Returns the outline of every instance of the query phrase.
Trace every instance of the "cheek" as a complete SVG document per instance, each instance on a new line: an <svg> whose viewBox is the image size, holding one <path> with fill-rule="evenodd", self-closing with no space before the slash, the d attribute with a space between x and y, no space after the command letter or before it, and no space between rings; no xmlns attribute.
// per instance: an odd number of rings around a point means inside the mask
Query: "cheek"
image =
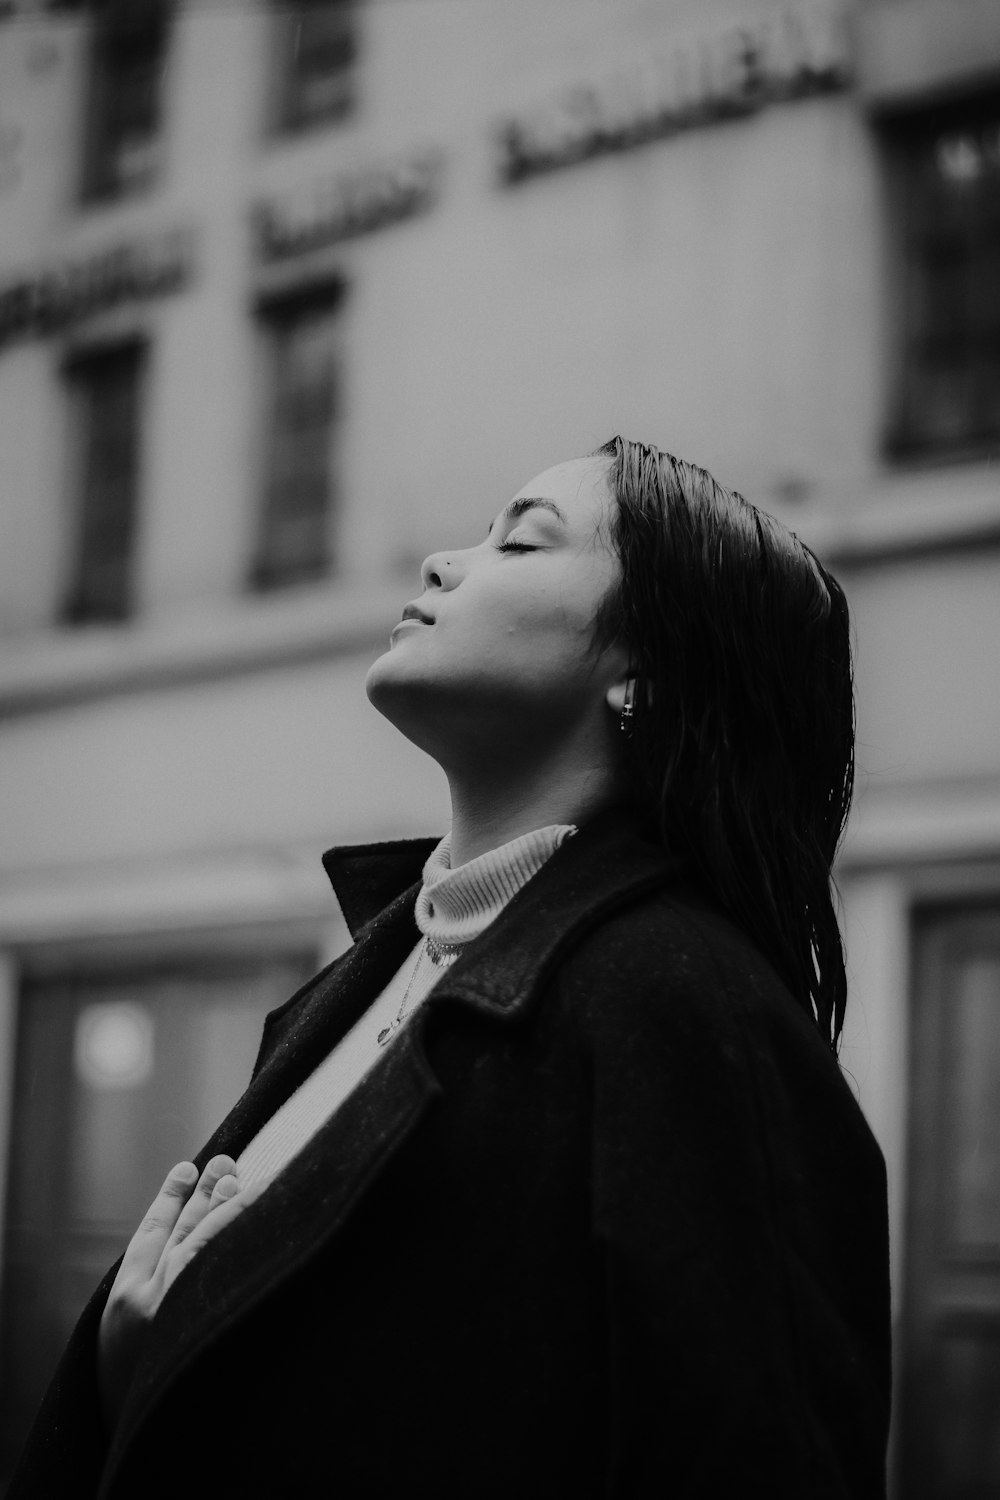
<svg viewBox="0 0 1000 1500"><path fill-rule="evenodd" d="M465 623L481 633L483 626L496 634L511 638L526 637L548 648L564 643L568 645L585 633L585 626L590 617L590 591L580 587L578 583L559 577L520 592L504 591L483 599L483 608L466 614Z"/></svg>
<svg viewBox="0 0 1000 1500"><path fill-rule="evenodd" d="M502 678L517 684L530 696L562 696L566 693L574 694L590 673L589 631L570 619L561 611L539 613L526 611L517 619L507 622L503 630L483 645L484 672L495 680Z"/></svg>
<svg viewBox="0 0 1000 1500"><path fill-rule="evenodd" d="M591 589L575 579L561 587L555 587L532 599L523 601L509 617L507 635L512 645L517 641L521 648L552 662L560 662L568 669L577 664L584 670L590 665L594 623L601 596L598 589Z"/></svg>

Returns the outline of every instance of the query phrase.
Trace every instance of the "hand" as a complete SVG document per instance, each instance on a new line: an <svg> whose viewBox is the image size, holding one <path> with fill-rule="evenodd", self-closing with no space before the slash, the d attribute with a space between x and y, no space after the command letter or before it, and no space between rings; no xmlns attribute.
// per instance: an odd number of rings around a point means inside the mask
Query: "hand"
<svg viewBox="0 0 1000 1500"><path fill-rule="evenodd" d="M185 1161L170 1169L162 1188L128 1246L109 1295L100 1324L98 1344L98 1374L101 1405L109 1431L113 1430L125 1398L146 1333L169 1287L208 1241L234 1220L262 1192L262 1186L240 1192L233 1158L222 1155L212 1158L199 1178L195 1164Z"/></svg>

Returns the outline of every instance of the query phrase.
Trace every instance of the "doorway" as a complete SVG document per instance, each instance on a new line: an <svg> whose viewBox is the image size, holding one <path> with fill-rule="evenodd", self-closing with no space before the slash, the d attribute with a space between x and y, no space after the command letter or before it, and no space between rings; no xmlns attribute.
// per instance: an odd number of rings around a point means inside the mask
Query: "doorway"
<svg viewBox="0 0 1000 1500"><path fill-rule="evenodd" d="M900 1500L995 1500L1000 1494L1000 903L989 905L922 909L916 913L914 932L914 998L910 1075L906 1269L898 1394L900 1418Z"/></svg>

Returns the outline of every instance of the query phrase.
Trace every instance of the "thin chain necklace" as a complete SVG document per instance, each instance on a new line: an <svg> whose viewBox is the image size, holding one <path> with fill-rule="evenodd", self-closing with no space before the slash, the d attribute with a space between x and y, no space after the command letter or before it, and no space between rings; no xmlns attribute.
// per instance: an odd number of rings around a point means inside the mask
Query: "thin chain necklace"
<svg viewBox="0 0 1000 1500"><path fill-rule="evenodd" d="M377 1034L377 1043L384 1046L401 1026L406 1016L406 1007L425 953L436 967L448 967L457 959L462 949L463 944L445 944L426 935L417 950L417 956L395 1018Z"/></svg>

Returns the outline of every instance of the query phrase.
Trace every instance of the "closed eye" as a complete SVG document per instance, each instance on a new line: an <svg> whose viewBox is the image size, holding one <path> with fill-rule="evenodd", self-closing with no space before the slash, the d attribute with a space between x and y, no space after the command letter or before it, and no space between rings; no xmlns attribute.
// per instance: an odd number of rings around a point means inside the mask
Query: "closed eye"
<svg viewBox="0 0 1000 1500"><path fill-rule="evenodd" d="M501 553L518 552L529 552L538 549L535 545L508 539L496 545L496 550Z"/></svg>

